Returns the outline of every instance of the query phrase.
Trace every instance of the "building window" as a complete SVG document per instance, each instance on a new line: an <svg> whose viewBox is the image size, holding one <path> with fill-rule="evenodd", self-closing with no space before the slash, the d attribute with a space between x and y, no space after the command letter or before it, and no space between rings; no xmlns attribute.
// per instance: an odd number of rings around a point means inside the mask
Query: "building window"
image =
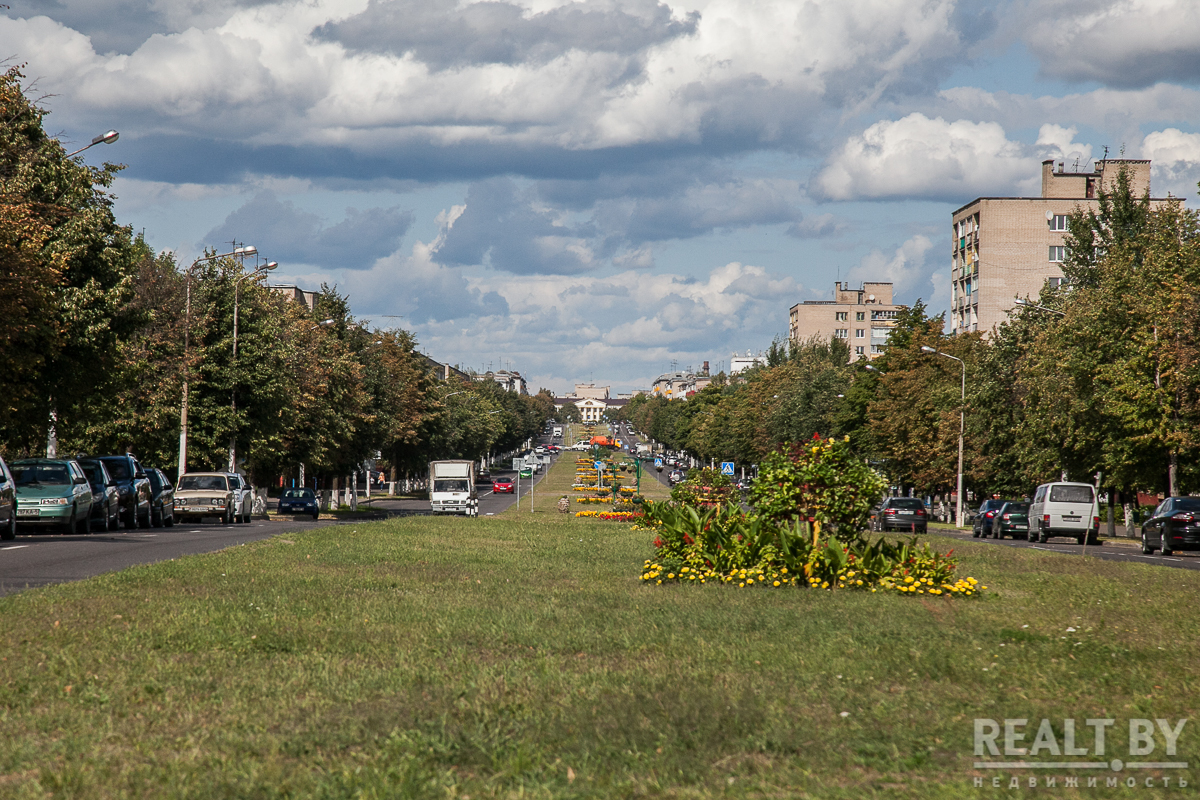
<svg viewBox="0 0 1200 800"><path fill-rule="evenodd" d="M865 346L855 346L855 355L865 355Z"/></svg>
<svg viewBox="0 0 1200 800"><path fill-rule="evenodd" d="M873 327L871 331L871 336L872 340L886 340L892 329L887 327Z"/></svg>
<svg viewBox="0 0 1200 800"><path fill-rule="evenodd" d="M881 354L885 352L886 346L884 345L873 344L871 347L872 354Z"/></svg>
<svg viewBox="0 0 1200 800"><path fill-rule="evenodd" d="M835 312L835 321L847 321L847 312L841 311L843 312Z"/></svg>
<svg viewBox="0 0 1200 800"><path fill-rule="evenodd" d="M1067 215L1054 215L1050 221L1050 231L1067 231Z"/></svg>
<svg viewBox="0 0 1200 800"><path fill-rule="evenodd" d="M835 329L834 336L837 338L843 339L848 338L848 329L843 328Z"/></svg>
<svg viewBox="0 0 1200 800"><path fill-rule="evenodd" d="M859 311L861 312L856 312L856 321L863 321L865 318L865 312Z"/></svg>
<svg viewBox="0 0 1200 800"><path fill-rule="evenodd" d="M1052 277L1047 280L1051 288L1058 288L1066 282L1065 278L1059 277Z"/></svg>
<svg viewBox="0 0 1200 800"><path fill-rule="evenodd" d="M897 318L897 312L894 310L888 310L884 311L871 311L871 320L893 320Z"/></svg>
<svg viewBox="0 0 1200 800"><path fill-rule="evenodd" d="M1065 246L1059 245L1057 246L1049 246L1049 261L1052 263L1062 263L1065 259Z"/></svg>
<svg viewBox="0 0 1200 800"><path fill-rule="evenodd" d="M855 329L855 338L858 339L865 338L865 329Z"/></svg>

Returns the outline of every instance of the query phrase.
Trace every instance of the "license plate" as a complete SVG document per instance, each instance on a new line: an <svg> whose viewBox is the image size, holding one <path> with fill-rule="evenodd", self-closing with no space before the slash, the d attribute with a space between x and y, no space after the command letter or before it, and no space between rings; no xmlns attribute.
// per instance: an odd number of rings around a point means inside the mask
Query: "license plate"
<svg viewBox="0 0 1200 800"><path fill-rule="evenodd" d="M40 510L36 508L21 508L17 510L17 518L36 518L40 516Z"/></svg>
<svg viewBox="0 0 1200 800"><path fill-rule="evenodd" d="M1072 522L1076 522L1080 521L1081 517L1077 516L1064 516L1062 517L1063 521Z"/></svg>
<svg viewBox="0 0 1200 800"><path fill-rule="evenodd" d="M1029 526L1022 524L1017 524L1012 526L1014 530L1027 530Z"/></svg>

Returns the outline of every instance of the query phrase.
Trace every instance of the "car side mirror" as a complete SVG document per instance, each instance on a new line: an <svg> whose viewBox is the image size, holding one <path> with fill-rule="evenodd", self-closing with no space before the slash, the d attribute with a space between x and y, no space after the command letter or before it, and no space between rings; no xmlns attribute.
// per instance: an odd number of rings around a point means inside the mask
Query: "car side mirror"
<svg viewBox="0 0 1200 800"><path fill-rule="evenodd" d="M80 477L76 476L74 480L74 484L81 484L88 485L88 480L84 477Z"/></svg>
<svg viewBox="0 0 1200 800"><path fill-rule="evenodd" d="M137 471L139 472L135 473L135 478L139 479L143 479L147 477L144 471Z"/></svg>
<svg viewBox="0 0 1200 800"><path fill-rule="evenodd" d="M115 480L109 480L106 485L107 487L111 487L113 488L118 487L119 483Z"/></svg>

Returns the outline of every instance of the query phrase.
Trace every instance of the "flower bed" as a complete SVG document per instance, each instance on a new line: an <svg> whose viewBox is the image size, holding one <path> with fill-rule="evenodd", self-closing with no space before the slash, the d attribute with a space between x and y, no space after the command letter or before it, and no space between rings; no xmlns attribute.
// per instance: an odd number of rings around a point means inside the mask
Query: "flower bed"
<svg viewBox="0 0 1200 800"><path fill-rule="evenodd" d="M589 517L596 518L608 521L629 522L641 519L644 515L640 512L636 512L588 510L575 512L575 517Z"/></svg>

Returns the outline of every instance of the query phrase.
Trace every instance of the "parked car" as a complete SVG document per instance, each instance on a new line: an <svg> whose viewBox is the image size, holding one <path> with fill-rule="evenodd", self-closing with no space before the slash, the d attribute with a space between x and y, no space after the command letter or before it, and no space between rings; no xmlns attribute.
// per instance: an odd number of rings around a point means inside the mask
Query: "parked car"
<svg viewBox="0 0 1200 800"><path fill-rule="evenodd" d="M122 520L127 528L150 527L151 521L150 509L151 503L151 493L150 484L140 463L131 455L119 455L94 457L102 461L111 477L116 481L121 503Z"/></svg>
<svg viewBox="0 0 1200 800"><path fill-rule="evenodd" d="M15 485L18 504L17 517L19 525L60 529L66 533L88 533L93 500L91 487L81 466L74 459L23 459L10 465Z"/></svg>
<svg viewBox="0 0 1200 800"><path fill-rule="evenodd" d="M892 531L898 531L918 533L927 533L928 518L924 503L920 498L896 497L891 497L885 499L875 512L875 529L883 532Z"/></svg>
<svg viewBox="0 0 1200 800"><path fill-rule="evenodd" d="M90 521L92 530L113 531L118 529L120 520L120 498L117 483L110 475L102 461L85 458L77 460L88 479L93 496L93 503Z"/></svg>
<svg viewBox="0 0 1200 800"><path fill-rule="evenodd" d="M319 502L314 490L310 488L292 488L284 491L279 500L278 507L278 514L310 514L314 520L318 519L320 511Z"/></svg>
<svg viewBox="0 0 1200 800"><path fill-rule="evenodd" d="M1001 539L1007 536L1011 536L1015 539L1030 539L1030 530L1028 514L1030 503L1021 501L1012 501L1005 503L994 516L992 521L991 536L996 539Z"/></svg>
<svg viewBox="0 0 1200 800"><path fill-rule="evenodd" d="M1142 552L1148 555L1160 549L1163 556L1169 556L1176 550L1193 550L1200 549L1200 498L1192 497L1167 497L1154 510L1150 517L1143 523L1141 532Z"/></svg>
<svg viewBox="0 0 1200 800"><path fill-rule="evenodd" d="M1054 482L1040 485L1037 489L1029 510L1030 524L1036 527L1038 541L1044 543L1053 537L1071 537L1081 544L1086 540L1090 543L1098 543L1099 517L1094 487L1087 483Z"/></svg>
<svg viewBox="0 0 1200 800"><path fill-rule="evenodd" d="M150 482L151 490L151 524L155 527L172 527L175 523L174 500L174 488L166 474L156 468L146 468L145 471Z"/></svg>
<svg viewBox="0 0 1200 800"><path fill-rule="evenodd" d="M976 512L973 518L973 537L978 538L982 537L986 538L991 532L995 516L1007 501L998 499L990 499L984 501Z"/></svg>
<svg viewBox="0 0 1200 800"><path fill-rule="evenodd" d="M199 521L206 517L219 516L224 524L232 524L237 497L226 473L212 472L208 473L187 473L180 478L175 493L174 513L182 523L192 519Z"/></svg>
<svg viewBox="0 0 1200 800"><path fill-rule="evenodd" d="M671 486L673 486L685 480L685 477L682 471L676 469L671 472L668 477L668 481Z"/></svg>
<svg viewBox="0 0 1200 800"><path fill-rule="evenodd" d="M515 493L514 481L510 478L496 478L493 482L492 487L493 494L504 493Z"/></svg>
<svg viewBox="0 0 1200 800"><path fill-rule="evenodd" d="M16 489L13 477L7 464L0 457L0 540L14 540L16 535L17 506Z"/></svg>
<svg viewBox="0 0 1200 800"><path fill-rule="evenodd" d="M253 494L250 486L243 476L237 473L226 473L231 487L235 493L235 502L233 512L233 521L238 523L249 524L251 520L253 505Z"/></svg>

